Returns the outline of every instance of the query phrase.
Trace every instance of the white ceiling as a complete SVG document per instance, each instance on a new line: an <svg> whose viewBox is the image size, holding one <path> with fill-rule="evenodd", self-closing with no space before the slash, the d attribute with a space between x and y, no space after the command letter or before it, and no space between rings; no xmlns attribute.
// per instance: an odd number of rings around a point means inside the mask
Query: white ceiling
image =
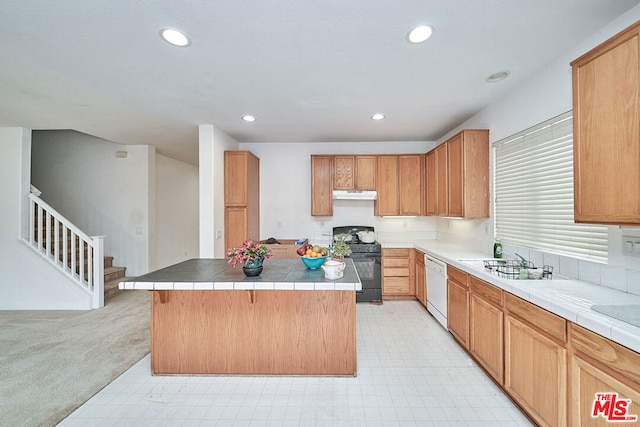
<svg viewBox="0 0 640 427"><path fill-rule="evenodd" d="M0 126L20 126L32 129L73 129L120 143L156 145L159 153L197 165L198 124L213 124L240 142L403 141L436 140L555 58L637 4L640 0L433 0L146 0L124 1L102 0L1 0L0 11ZM172 27L184 30L193 41L189 48L172 47L159 38L159 28ZM435 27L433 38L420 45L409 45L404 39L409 28L422 23ZM503 69L512 73L506 81L490 84L484 78ZM387 119L376 123L368 118L377 111L386 114ZM245 114L254 114L259 120L250 124L239 119Z"/></svg>

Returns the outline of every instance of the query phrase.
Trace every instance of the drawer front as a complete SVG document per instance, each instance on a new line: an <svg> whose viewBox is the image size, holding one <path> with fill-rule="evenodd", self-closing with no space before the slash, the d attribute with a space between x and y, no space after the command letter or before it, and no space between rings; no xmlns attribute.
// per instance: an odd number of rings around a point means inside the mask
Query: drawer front
<svg viewBox="0 0 640 427"><path fill-rule="evenodd" d="M486 301L493 304L498 307L502 307L504 303L504 292L500 289L477 278L473 276L469 276L469 283L471 291Z"/></svg>
<svg viewBox="0 0 640 427"><path fill-rule="evenodd" d="M382 263L383 268L390 267L401 267L408 268L409 266L409 259L407 258L383 258Z"/></svg>
<svg viewBox="0 0 640 427"><path fill-rule="evenodd" d="M571 345L574 351L578 351L604 363L606 367L614 370L627 379L640 385L640 372L637 367L640 366L640 354L635 352L570 322L571 334Z"/></svg>
<svg viewBox="0 0 640 427"><path fill-rule="evenodd" d="M384 277L409 277L410 275L410 271L408 267L402 268L392 268L384 267L382 273Z"/></svg>
<svg viewBox="0 0 640 427"><path fill-rule="evenodd" d="M515 316L525 323L536 327L546 334L558 339L564 343L567 341L567 321L564 319L535 305L510 294L506 294L506 307L510 314Z"/></svg>
<svg viewBox="0 0 640 427"><path fill-rule="evenodd" d="M466 288L468 288L468 279L469 275L466 273L451 266L447 266L447 273L448 277Z"/></svg>
<svg viewBox="0 0 640 427"><path fill-rule="evenodd" d="M405 248L390 248L386 249L382 249L382 253L383 257L404 257L408 258L411 249Z"/></svg>
<svg viewBox="0 0 640 427"><path fill-rule="evenodd" d="M409 277L383 277L383 293L389 295L408 295L410 292L410 282Z"/></svg>

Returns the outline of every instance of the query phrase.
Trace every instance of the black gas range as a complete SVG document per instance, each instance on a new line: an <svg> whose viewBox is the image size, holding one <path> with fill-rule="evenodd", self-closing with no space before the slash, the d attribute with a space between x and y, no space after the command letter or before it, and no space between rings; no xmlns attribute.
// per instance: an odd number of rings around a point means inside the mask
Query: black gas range
<svg viewBox="0 0 640 427"><path fill-rule="evenodd" d="M369 232L375 232L374 227L370 226L344 226L333 228L333 236L340 234L348 234L347 242L352 252L350 256L354 263L362 284L362 291L356 292L356 302L382 302L381 275L381 245L376 240L372 243L363 243L358 236L358 232L362 231Z"/></svg>

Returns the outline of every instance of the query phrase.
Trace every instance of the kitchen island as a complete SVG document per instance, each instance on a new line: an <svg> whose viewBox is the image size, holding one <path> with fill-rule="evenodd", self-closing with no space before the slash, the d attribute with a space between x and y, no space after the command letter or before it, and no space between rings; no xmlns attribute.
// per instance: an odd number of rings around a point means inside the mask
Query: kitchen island
<svg viewBox="0 0 640 427"><path fill-rule="evenodd" d="M297 259L271 259L264 264L264 270L259 277L245 277L240 266L233 268L223 259L192 259L139 277L134 280L120 283L120 289L151 291L151 370L153 374L331 375L356 376L355 292L362 288L352 260L347 259L343 278L336 280L325 280L323 269L309 270Z"/></svg>

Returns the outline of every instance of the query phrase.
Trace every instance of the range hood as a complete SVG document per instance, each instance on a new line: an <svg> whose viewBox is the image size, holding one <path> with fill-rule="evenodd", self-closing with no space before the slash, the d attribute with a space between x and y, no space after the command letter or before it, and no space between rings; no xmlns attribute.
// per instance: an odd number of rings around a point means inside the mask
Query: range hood
<svg viewBox="0 0 640 427"><path fill-rule="evenodd" d="M373 190L333 190L333 199L338 200L377 200L377 192Z"/></svg>

